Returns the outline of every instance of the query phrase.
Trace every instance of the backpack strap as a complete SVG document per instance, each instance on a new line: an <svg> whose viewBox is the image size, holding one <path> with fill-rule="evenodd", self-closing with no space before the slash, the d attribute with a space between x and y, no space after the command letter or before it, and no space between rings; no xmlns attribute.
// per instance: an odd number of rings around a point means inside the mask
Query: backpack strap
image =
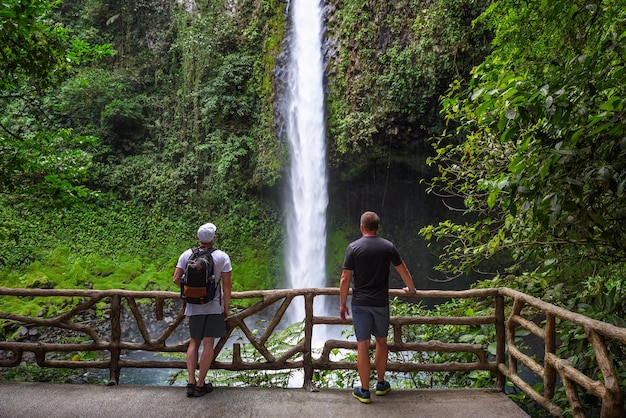
<svg viewBox="0 0 626 418"><path fill-rule="evenodd" d="M180 294L181 298L183 301L183 311L186 305L186 300L184 296L184 287L186 279L186 277L187 267L185 266L183 270L183 274L179 285L180 287ZM189 249L193 252L192 253L185 264L188 262L191 257L193 257L196 248L191 248Z"/></svg>
<svg viewBox="0 0 626 418"><path fill-rule="evenodd" d="M221 274L220 276L216 278L216 292L218 292L220 305L224 304L223 303L222 298L221 277ZM209 249L205 251L209 251L209 255L212 257L213 252L218 249L212 247ZM214 271L210 273L214 275L215 269L215 261L214 259L212 264L213 270Z"/></svg>
<svg viewBox="0 0 626 418"><path fill-rule="evenodd" d="M216 288L216 292L219 292L219 302L221 306L223 304L222 299L221 278L221 274L220 276L216 278L216 284L215 282ZM204 250L208 252L210 257L212 257L213 252L217 250L216 248L211 247L210 249ZM214 275L215 269L215 261L213 258L212 266L213 270L210 274Z"/></svg>
<svg viewBox="0 0 626 418"><path fill-rule="evenodd" d="M219 300L221 306L223 304L222 297L221 278L221 274L216 280L216 292L219 292Z"/></svg>
<svg viewBox="0 0 626 418"><path fill-rule="evenodd" d="M216 292L219 292L219 300L221 306L222 304L222 297L221 280L221 276L216 278ZM205 250L202 246L196 248L197 252L203 251L208 253L208 256L212 258L212 256L213 252L217 250L217 249L213 247L206 249ZM213 258L212 264L212 268L211 275L214 275L215 269L215 261Z"/></svg>

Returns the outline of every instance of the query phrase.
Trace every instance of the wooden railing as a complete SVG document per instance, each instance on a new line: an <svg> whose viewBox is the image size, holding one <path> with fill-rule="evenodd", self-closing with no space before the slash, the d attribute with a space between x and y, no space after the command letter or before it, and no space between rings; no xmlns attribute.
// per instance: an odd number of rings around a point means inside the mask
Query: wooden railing
<svg viewBox="0 0 626 418"><path fill-rule="evenodd" d="M399 290L390 290L390 296L420 299L462 298L487 299L492 301L493 315L466 317L391 317L393 336L389 343L390 352L438 352L473 353L474 363L452 362L440 364L389 361L388 370L402 372L467 372L475 370L491 371L496 377L496 389L503 392L507 379L554 416L561 416L565 411L553 402L558 376L565 389L573 417L584 417L585 412L578 396L579 390L600 399L602 418L623 417L624 401L615 370L617 360L611 359L605 341L609 339L626 346L626 329L618 327L571 312L517 291L505 288L456 291L420 291L410 296ZM0 298L21 298L25 301L39 301L43 311L34 316L25 316L0 311L5 326L13 324L29 327L47 327L69 335L52 342L0 341L0 350L5 352L0 367L15 367L21 363L25 352L33 353L39 367L109 369L111 386L119 383L121 368L187 368L183 360L133 360L124 358L123 352L138 350L163 353L186 352L188 340L167 343L184 319L178 292L159 292L155 291L27 289L0 288ZM305 387L314 391L313 376L315 370L356 369L356 362L334 361L330 357L334 349L356 350L356 342L344 340L326 340L319 358L313 358L312 340L314 327L320 325L346 326L351 321L342 321L338 316L316 316L313 309L315 297L339 295L337 287L236 292L231 295L233 300L251 300L255 302L247 308L230 316L227 322L228 336L219 340L215 349L216 358L223 350L230 336L238 330L265 360L252 362L242 359L239 342L232 345L232 361L215 361L210 367L229 371L303 369ZM403 328L412 325L489 325L495 328L496 358L487 354L486 345L438 341L416 342L403 340ZM565 322L581 327L588 339L604 380L598 380L586 375L556 355L558 328ZM304 337L284 353L272 353L266 344L295 298L302 298L304 302ZM519 328L524 328L543 341L543 351L534 360L517 342L515 336ZM101 352L103 360L86 361L49 358L48 353L70 353L75 352ZM271 318L260 334L246 325L245 319L262 312L269 313ZM144 341L136 342L122 339L122 321L132 320ZM543 381L543 391L538 392L520 376L519 362ZM68 311L46 315L47 298L63 299ZM155 321L163 325L157 335L152 335L147 325ZM103 315L99 326L90 322L96 311ZM176 313L165 323L166 306ZM143 301L154 310L154 316L146 314Z"/></svg>

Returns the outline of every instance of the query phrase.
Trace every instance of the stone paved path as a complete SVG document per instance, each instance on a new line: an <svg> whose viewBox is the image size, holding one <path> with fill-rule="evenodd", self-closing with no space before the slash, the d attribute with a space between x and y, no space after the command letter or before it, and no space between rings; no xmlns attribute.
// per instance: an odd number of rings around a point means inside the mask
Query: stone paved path
<svg viewBox="0 0 626 418"><path fill-rule="evenodd" d="M83 417L87 418L110 417L257 417L288 418L329 417L368 417L479 418L520 418L529 416L502 393L478 389L456 390L415 390L395 389L383 397L373 396L371 404L362 404L352 397L349 389L322 389L318 392L309 392L303 389L225 388L218 388L201 398L186 398L184 387L142 386L113 386L0 382L0 417L19 418L23 417L34 418L39 417L58 418Z"/></svg>

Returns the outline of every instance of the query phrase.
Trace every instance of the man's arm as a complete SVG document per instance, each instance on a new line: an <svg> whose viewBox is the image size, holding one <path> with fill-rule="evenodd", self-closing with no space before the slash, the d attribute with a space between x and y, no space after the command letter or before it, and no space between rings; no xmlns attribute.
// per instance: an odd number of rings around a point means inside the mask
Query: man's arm
<svg viewBox="0 0 626 418"><path fill-rule="evenodd" d="M176 267L173 276L173 282L178 286L180 286L180 282L184 271L182 268Z"/></svg>
<svg viewBox="0 0 626 418"><path fill-rule="evenodd" d="M340 282L340 315L341 319L345 320L346 316L349 312L347 306L347 299L353 272L352 270L343 269L342 272Z"/></svg>
<svg viewBox="0 0 626 418"><path fill-rule="evenodd" d="M227 319L229 315L229 306L231 297L232 287L232 271L227 272L221 272L221 279L223 288L224 300L224 315Z"/></svg>
<svg viewBox="0 0 626 418"><path fill-rule="evenodd" d="M407 287L404 287L403 290L408 293L415 293L416 289L411 275L405 263L403 261L400 265L394 266L397 271L400 275L403 281Z"/></svg>

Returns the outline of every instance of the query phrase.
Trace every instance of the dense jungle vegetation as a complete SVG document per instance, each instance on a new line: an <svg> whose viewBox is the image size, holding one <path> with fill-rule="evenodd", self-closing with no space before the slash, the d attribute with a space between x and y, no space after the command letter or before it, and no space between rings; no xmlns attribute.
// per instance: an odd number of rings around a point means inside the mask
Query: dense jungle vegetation
<svg viewBox="0 0 626 418"><path fill-rule="evenodd" d="M181 249L193 244L197 225L210 219L218 225L218 245L230 253L235 265L235 290L282 286L283 176L288 159L279 102L286 57L285 42L290 30L286 2L274 1L175 3L158 1L134 2L132 8L123 2L79 1L15 1L6 3L3 14L2 145L2 264L7 285L71 287L84 284L149 289L169 289L171 270ZM329 208L329 275L335 285L345 244L355 233L354 221L365 208L357 207L348 215L341 196L346 188L372 181L368 173L382 173L381 159L408 170L424 167L428 138L444 129L437 102L452 80L464 78L489 52L491 35L484 24L471 24L486 8L487 1L378 4L371 2L330 2L326 6L326 43L330 188L334 199ZM122 270L129 279L117 283L109 277Z"/></svg>
<svg viewBox="0 0 626 418"><path fill-rule="evenodd" d="M425 241L439 258L437 269L450 277L478 271L492 274L477 286L510 286L588 316L626 327L626 6L625 0L586 1L582 0L399 0L392 2L364 0L327 0L325 53L330 186L328 261L329 285L336 285L344 246L355 234L354 224L364 207L369 182L380 182L392 165L398 176L412 179L402 184L408 191L427 185L432 200L443 201L450 211L437 213L436 223L408 227L410 249ZM173 266L180 252L194 243L196 226L209 220L218 225L217 245L232 255L235 291L283 286L282 184L289 153L281 130L280 97L289 27L287 2L276 0L200 1L5 0L0 8L0 284L7 287L112 288L170 291ZM561 336L575 363L585 370L592 360L579 332ZM610 347L616 357L625 361L624 348ZM357 195L345 204L348 189Z"/></svg>

